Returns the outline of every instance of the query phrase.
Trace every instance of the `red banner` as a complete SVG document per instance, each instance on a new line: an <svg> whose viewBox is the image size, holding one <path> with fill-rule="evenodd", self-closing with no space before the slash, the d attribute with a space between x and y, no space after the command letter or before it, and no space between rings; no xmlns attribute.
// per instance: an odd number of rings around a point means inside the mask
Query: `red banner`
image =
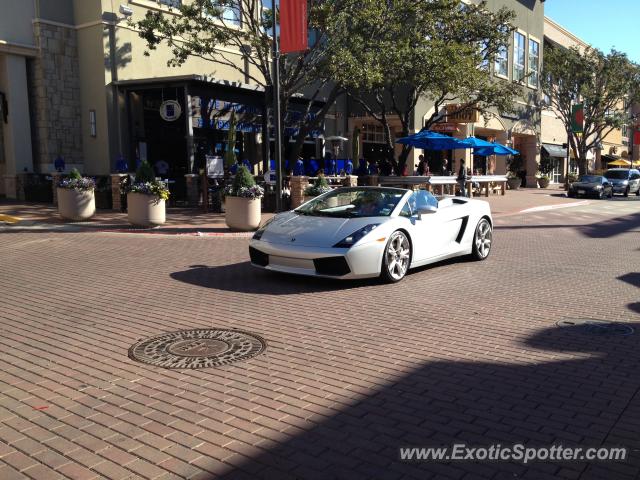
<svg viewBox="0 0 640 480"><path fill-rule="evenodd" d="M633 145L640 145L640 131L634 131L633 140Z"/></svg>
<svg viewBox="0 0 640 480"><path fill-rule="evenodd" d="M307 50L308 46L307 0L280 0L280 52L283 53L295 52Z"/></svg>

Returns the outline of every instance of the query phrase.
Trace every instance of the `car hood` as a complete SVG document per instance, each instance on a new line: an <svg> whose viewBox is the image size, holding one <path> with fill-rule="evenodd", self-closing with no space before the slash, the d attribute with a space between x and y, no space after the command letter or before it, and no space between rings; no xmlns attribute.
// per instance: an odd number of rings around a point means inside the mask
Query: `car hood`
<svg viewBox="0 0 640 480"><path fill-rule="evenodd" d="M628 181L628 178L621 179L609 178L608 177L608 181L613 184L621 184L626 181Z"/></svg>
<svg viewBox="0 0 640 480"><path fill-rule="evenodd" d="M278 216L268 225L263 234L261 240L272 243L311 247L331 247L347 236L367 225L374 223L384 223L391 217L338 218L302 215L291 212L287 212Z"/></svg>
<svg viewBox="0 0 640 480"><path fill-rule="evenodd" d="M575 182L571 185L575 188L593 188L599 185L603 185L601 183L591 182Z"/></svg>

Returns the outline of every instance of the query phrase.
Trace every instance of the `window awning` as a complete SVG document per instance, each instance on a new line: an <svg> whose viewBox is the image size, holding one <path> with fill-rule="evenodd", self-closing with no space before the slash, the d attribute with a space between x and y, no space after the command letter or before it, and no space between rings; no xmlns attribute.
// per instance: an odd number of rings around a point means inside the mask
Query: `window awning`
<svg viewBox="0 0 640 480"><path fill-rule="evenodd" d="M552 144L543 143L542 148L547 152L549 156L554 157L567 158L567 150L561 146Z"/></svg>
<svg viewBox="0 0 640 480"><path fill-rule="evenodd" d="M602 157L601 158L607 162L610 162L615 161L620 159L622 158L618 155L612 154L604 154L600 156Z"/></svg>

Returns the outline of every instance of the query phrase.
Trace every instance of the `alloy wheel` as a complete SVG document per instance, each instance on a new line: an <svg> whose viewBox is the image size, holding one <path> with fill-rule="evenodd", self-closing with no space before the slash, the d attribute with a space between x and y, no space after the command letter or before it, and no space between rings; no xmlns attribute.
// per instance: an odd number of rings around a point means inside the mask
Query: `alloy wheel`
<svg viewBox="0 0 640 480"><path fill-rule="evenodd" d="M388 274L393 280L398 281L404 277L408 269L410 260L410 245L408 239L403 232L397 231L390 237L385 254L386 258L386 262L385 262Z"/></svg>
<svg viewBox="0 0 640 480"><path fill-rule="evenodd" d="M479 259L485 259L489 254L491 249L492 239L492 229L490 224L486 219L482 219L479 223L477 227L475 238L475 250Z"/></svg>

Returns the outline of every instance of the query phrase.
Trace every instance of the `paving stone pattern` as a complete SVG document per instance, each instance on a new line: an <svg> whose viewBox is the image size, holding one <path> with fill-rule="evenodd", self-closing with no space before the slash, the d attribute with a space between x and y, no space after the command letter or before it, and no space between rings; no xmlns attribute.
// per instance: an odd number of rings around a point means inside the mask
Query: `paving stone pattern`
<svg viewBox="0 0 640 480"><path fill-rule="evenodd" d="M374 281L347 283L282 276L252 269L247 262L247 238L141 236L99 232L42 233L5 230L0 239L0 479L46 479L139 478L152 479L390 479L637 478L640 471L640 395L640 334L623 337L588 335L571 327L557 328L554 322L569 317L639 323L640 201L573 208L497 218L493 255L486 262L450 261L413 272L401 284L387 285ZM139 339L177 330L216 327L254 332L268 341L267 351L247 361L211 370L167 370L131 361L126 352ZM555 444L588 446L621 445L634 449L628 462L592 463L399 462L399 446L447 446L454 443L544 446Z"/></svg>

